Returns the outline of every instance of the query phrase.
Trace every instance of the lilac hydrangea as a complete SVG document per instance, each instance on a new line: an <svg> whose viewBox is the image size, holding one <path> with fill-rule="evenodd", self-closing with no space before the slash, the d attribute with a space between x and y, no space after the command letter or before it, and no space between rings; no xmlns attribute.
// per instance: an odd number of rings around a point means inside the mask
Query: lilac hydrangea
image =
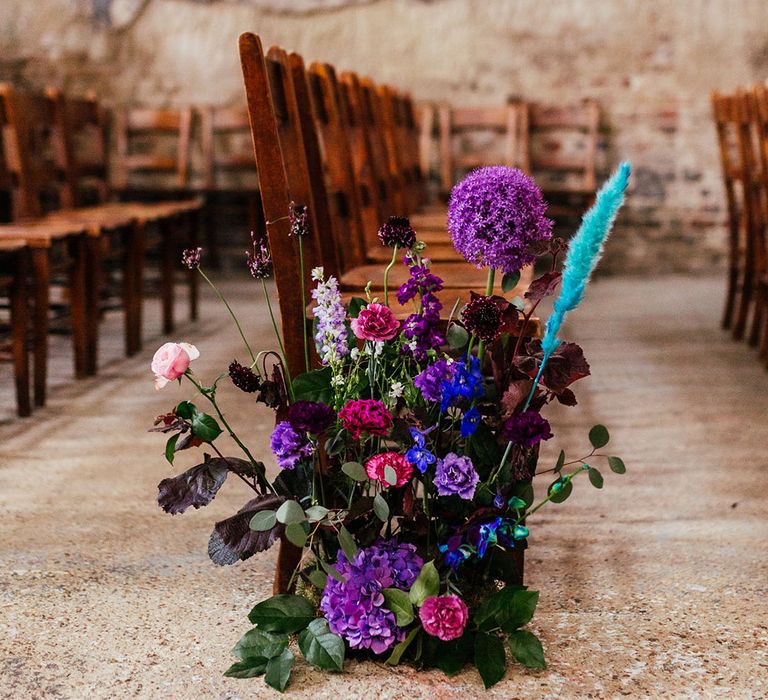
<svg viewBox="0 0 768 700"><path fill-rule="evenodd" d="M275 426L270 439L271 448L277 459L278 466L283 469L293 469L300 460L311 455L313 450L312 446L305 435L296 431L289 421L281 421Z"/></svg>
<svg viewBox="0 0 768 700"><path fill-rule="evenodd" d="M414 377L414 384L421 392L425 400L432 402L437 402L441 400L443 382L449 382L452 380L458 364L449 358L441 358L425 369Z"/></svg>
<svg viewBox="0 0 768 700"><path fill-rule="evenodd" d="M378 542L366 548L361 548L350 563L343 551L339 551L335 568L342 575L343 583L329 576L323 595L320 606L332 632L342 636L352 649L369 649L376 654L383 654L406 636L404 630L397 626L394 614L384 606L383 589L392 587L407 591L416 579L423 565L423 560L418 556L414 545L391 540Z"/></svg>
<svg viewBox="0 0 768 700"><path fill-rule="evenodd" d="M474 496L476 487L479 482L479 477L470 458L465 456L460 456L450 452L442 459L438 459L434 481L438 495L443 496L457 495L466 500L471 500Z"/></svg>
<svg viewBox="0 0 768 700"><path fill-rule="evenodd" d="M494 268L506 273L513 272L534 261L535 256L530 250L533 244L551 239L553 222L544 215L547 207L540 189L531 178L518 169L500 166L476 169L454 187L449 203L448 224L454 246L468 261L477 265Z"/></svg>
<svg viewBox="0 0 768 700"><path fill-rule="evenodd" d="M315 341L322 364L327 365L335 364L349 353L349 349L347 341L346 313L336 279L332 276L325 282L322 268L314 268L312 272L312 277L317 283L311 294L316 303L312 310L317 322Z"/></svg>

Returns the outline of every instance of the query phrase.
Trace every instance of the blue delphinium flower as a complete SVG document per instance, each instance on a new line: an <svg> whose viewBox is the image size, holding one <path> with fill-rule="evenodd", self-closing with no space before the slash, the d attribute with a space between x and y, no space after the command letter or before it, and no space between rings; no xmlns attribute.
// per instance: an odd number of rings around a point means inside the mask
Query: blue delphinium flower
<svg viewBox="0 0 768 700"><path fill-rule="evenodd" d="M431 464L435 463L436 459L435 455L428 450L425 445L425 435L434 428L430 428L423 432L411 426L410 433L414 441L414 446L408 450L405 454L406 459L418 469L423 474Z"/></svg>
<svg viewBox="0 0 768 700"><path fill-rule="evenodd" d="M473 406L463 416L460 427L460 431L461 437L466 438L474 434L479 426L481 420L481 416L477 408Z"/></svg>
<svg viewBox="0 0 768 700"><path fill-rule="evenodd" d="M458 400L463 399L470 401L480 398L484 393L483 379L479 358L474 356L469 359L468 365L463 361L457 363L456 371L451 379L443 381L442 388L441 410L444 411Z"/></svg>

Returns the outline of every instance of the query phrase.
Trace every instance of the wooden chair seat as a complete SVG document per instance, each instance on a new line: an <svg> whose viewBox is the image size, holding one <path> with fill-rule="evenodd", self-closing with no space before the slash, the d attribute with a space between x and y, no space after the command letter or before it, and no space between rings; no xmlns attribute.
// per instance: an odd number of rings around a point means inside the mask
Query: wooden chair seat
<svg viewBox="0 0 768 700"><path fill-rule="evenodd" d="M49 247L53 241L62 239L75 235L82 235L88 231L88 226L81 222L60 220L41 219L23 223L0 224L0 240L6 241L13 240L22 240L32 247Z"/></svg>
<svg viewBox="0 0 768 700"><path fill-rule="evenodd" d="M57 222L85 223L88 227L91 234L96 236L102 230L111 230L130 227L134 225L137 217L126 209L112 207L111 205L97 205L95 206L61 210L47 214L46 219Z"/></svg>
<svg viewBox="0 0 768 700"><path fill-rule="evenodd" d="M448 235L444 232L442 241L437 243L429 243L423 255L429 258L434 262L464 262L463 258L455 249L450 241ZM370 249L366 252L367 259L373 263L386 264L391 260L392 252L390 248L382 246L378 246Z"/></svg>

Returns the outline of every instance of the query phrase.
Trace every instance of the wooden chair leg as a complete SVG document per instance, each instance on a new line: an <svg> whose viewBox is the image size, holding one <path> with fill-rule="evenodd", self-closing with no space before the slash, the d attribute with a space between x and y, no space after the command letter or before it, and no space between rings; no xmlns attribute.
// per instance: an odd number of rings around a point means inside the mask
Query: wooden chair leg
<svg viewBox="0 0 768 700"><path fill-rule="evenodd" d="M733 327L733 337L737 340L743 340L745 334L750 310L753 299L753 281L751 272L748 270L744 275L738 302L735 321Z"/></svg>
<svg viewBox="0 0 768 700"><path fill-rule="evenodd" d="M33 358L34 366L34 405L39 406L44 406L46 401L47 385L47 373L49 310L50 288L50 252L49 248L32 248L34 292L33 340L34 346Z"/></svg>
<svg viewBox="0 0 768 700"><path fill-rule="evenodd" d="M765 317L763 322L762 329L758 346L759 357L766 362L766 366L768 369L768 281L764 281L760 286L759 294L760 293L762 305L765 311Z"/></svg>
<svg viewBox="0 0 768 700"><path fill-rule="evenodd" d="M127 356L131 356L137 353L140 348L141 289L138 282L137 275L139 271L137 267L137 249L140 245L140 228L143 224L136 222L123 230L123 305L125 316L125 351Z"/></svg>
<svg viewBox="0 0 768 700"><path fill-rule="evenodd" d="M275 595L280 594L289 593L292 588L291 582L292 578L295 586L295 579L293 575L302 557L303 549L297 547L285 539L281 539L279 546L278 557L275 570L275 574L273 582L273 592Z"/></svg>
<svg viewBox="0 0 768 700"><path fill-rule="evenodd" d="M198 317L199 295L199 273L194 269L188 271L189 299L189 313L191 322L197 321ZM199 234L202 218L199 211L190 212L188 227L188 248L195 248L198 246Z"/></svg>
<svg viewBox="0 0 768 700"><path fill-rule="evenodd" d="M18 264L11 289L10 307L12 336L12 349L17 405L17 412L20 417L25 417L31 414L29 371L27 344L29 326L26 288L28 275L27 254L25 250L18 255Z"/></svg>
<svg viewBox="0 0 768 700"><path fill-rule="evenodd" d="M163 329L163 334L171 334L174 329L174 274L175 270L174 259L175 248L174 243L174 222L170 219L162 219L159 223L161 237L160 244L160 285L162 309Z"/></svg>
<svg viewBox="0 0 768 700"><path fill-rule="evenodd" d="M89 235L75 239L75 252L70 279L73 342L75 350L76 372L78 367L84 368L78 377L95 375L98 367L98 338L99 306L103 277L101 273L102 267L102 241L100 237Z"/></svg>
<svg viewBox="0 0 768 700"><path fill-rule="evenodd" d="M730 329L732 325L736 303L738 284L739 271L737 267L732 265L729 269L726 291L725 303L721 325L723 329Z"/></svg>
<svg viewBox="0 0 768 700"><path fill-rule="evenodd" d="M133 231L134 239L132 248L134 256L132 265L133 269L133 276L135 288L135 295L134 300L136 307L134 313L135 333L134 331L135 347L134 352L138 352L142 349L144 285L144 272L145 238L146 223L142 221L136 224Z"/></svg>

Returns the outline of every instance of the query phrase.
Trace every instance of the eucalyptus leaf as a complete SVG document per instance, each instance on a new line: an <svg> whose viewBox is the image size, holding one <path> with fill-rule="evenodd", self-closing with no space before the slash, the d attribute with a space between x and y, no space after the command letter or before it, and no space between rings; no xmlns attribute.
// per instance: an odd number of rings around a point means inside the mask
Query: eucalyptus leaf
<svg viewBox="0 0 768 700"><path fill-rule="evenodd" d="M347 462L342 465L342 472L354 480L360 482L368 480L368 476L364 466L357 462Z"/></svg>
<svg viewBox="0 0 768 700"><path fill-rule="evenodd" d="M618 457L614 456L610 456L608 459L609 466L612 471L617 474L622 474L626 473L626 467L622 459Z"/></svg>
<svg viewBox="0 0 768 700"><path fill-rule="evenodd" d="M297 547L302 548L306 545L307 537L307 532L303 523L294 522L288 524L285 529L285 535L288 540Z"/></svg>
<svg viewBox="0 0 768 700"><path fill-rule="evenodd" d="M389 517L389 507L386 501L380 493L374 497L373 504L373 510L375 514L382 522L386 522Z"/></svg>
<svg viewBox="0 0 768 700"><path fill-rule="evenodd" d="M600 489L603 487L604 481L603 477L599 470L592 467L588 468L588 477L591 484L596 488Z"/></svg>
<svg viewBox="0 0 768 700"><path fill-rule="evenodd" d="M298 640L299 647L305 659L311 664L325 670L342 671L345 654L345 648L342 638L330 632L327 621L323 618L317 618L312 621L307 628L300 633Z"/></svg>
<svg viewBox="0 0 768 700"><path fill-rule="evenodd" d="M307 575L312 584L322 592L324 590L327 583L327 575L325 572L318 569L315 569Z"/></svg>
<svg viewBox="0 0 768 700"><path fill-rule="evenodd" d="M384 596L386 607L395 614L396 622L399 627L404 627L408 625L413 621L415 616L413 603L411 601L408 592L395 588L385 588L382 592Z"/></svg>
<svg viewBox="0 0 768 700"><path fill-rule="evenodd" d="M265 510L256 513L250 521L249 526L251 530L262 532L270 530L276 525L276 512L273 510Z"/></svg>
<svg viewBox="0 0 768 700"><path fill-rule="evenodd" d="M331 511L323 506L319 505L314 505L307 509L305 513L307 518L311 522L316 522L321 520Z"/></svg>
<svg viewBox="0 0 768 700"><path fill-rule="evenodd" d="M608 443L610 438L608 430L604 425L599 424L592 427L589 433L589 438L590 442L595 449L599 449L603 447Z"/></svg>
<svg viewBox="0 0 768 700"><path fill-rule="evenodd" d="M279 507L276 513L276 517L277 521L287 525L293 523L300 523L307 519L302 507L295 500L287 500Z"/></svg>
<svg viewBox="0 0 768 700"><path fill-rule="evenodd" d="M520 279L521 274L520 271L514 271L509 273L508 273L503 276L501 285L504 293L508 293L514 290L518 284Z"/></svg>
<svg viewBox="0 0 768 700"><path fill-rule="evenodd" d="M561 487L554 493L550 499L552 503L562 503L570 496L573 490L573 485L570 480L566 481L558 480L551 485L549 491L551 493L555 484L561 483Z"/></svg>
<svg viewBox="0 0 768 700"><path fill-rule="evenodd" d="M342 525L340 528L338 536L339 543L349 562L353 561L358 551L358 548L353 537L349 531Z"/></svg>
<svg viewBox="0 0 768 700"><path fill-rule="evenodd" d="M541 643L537 636L526 630L517 630L508 635L508 640L509 646L513 656L517 661L528 668L540 670L546 668L546 663Z"/></svg>
<svg viewBox="0 0 768 700"><path fill-rule="evenodd" d="M409 592L410 601L416 606L421 606L428 597L439 595L440 578L433 561L428 561L423 567L417 578L414 582Z"/></svg>
<svg viewBox="0 0 768 700"><path fill-rule="evenodd" d="M387 465L384 469L383 478L386 483L390 486L396 486L397 482L397 474L393 467Z"/></svg>
<svg viewBox="0 0 768 700"><path fill-rule="evenodd" d="M506 657L503 642L497 635L481 631L477 633L475 640L475 647L474 660L486 689L498 683L506 673Z"/></svg>
<svg viewBox="0 0 768 700"><path fill-rule="evenodd" d="M294 655L289 649L285 649L280 655L269 659L265 671L265 682L270 686L281 692L284 691L289 681L294 663Z"/></svg>
<svg viewBox="0 0 768 700"><path fill-rule="evenodd" d="M556 473L560 473L564 465L566 456L564 451L561 450L558 457L554 470Z"/></svg>
<svg viewBox="0 0 768 700"><path fill-rule="evenodd" d="M469 334L464 327L456 323L452 323L448 329L446 335L446 339L450 347L451 347L457 350L464 348L469 341Z"/></svg>

